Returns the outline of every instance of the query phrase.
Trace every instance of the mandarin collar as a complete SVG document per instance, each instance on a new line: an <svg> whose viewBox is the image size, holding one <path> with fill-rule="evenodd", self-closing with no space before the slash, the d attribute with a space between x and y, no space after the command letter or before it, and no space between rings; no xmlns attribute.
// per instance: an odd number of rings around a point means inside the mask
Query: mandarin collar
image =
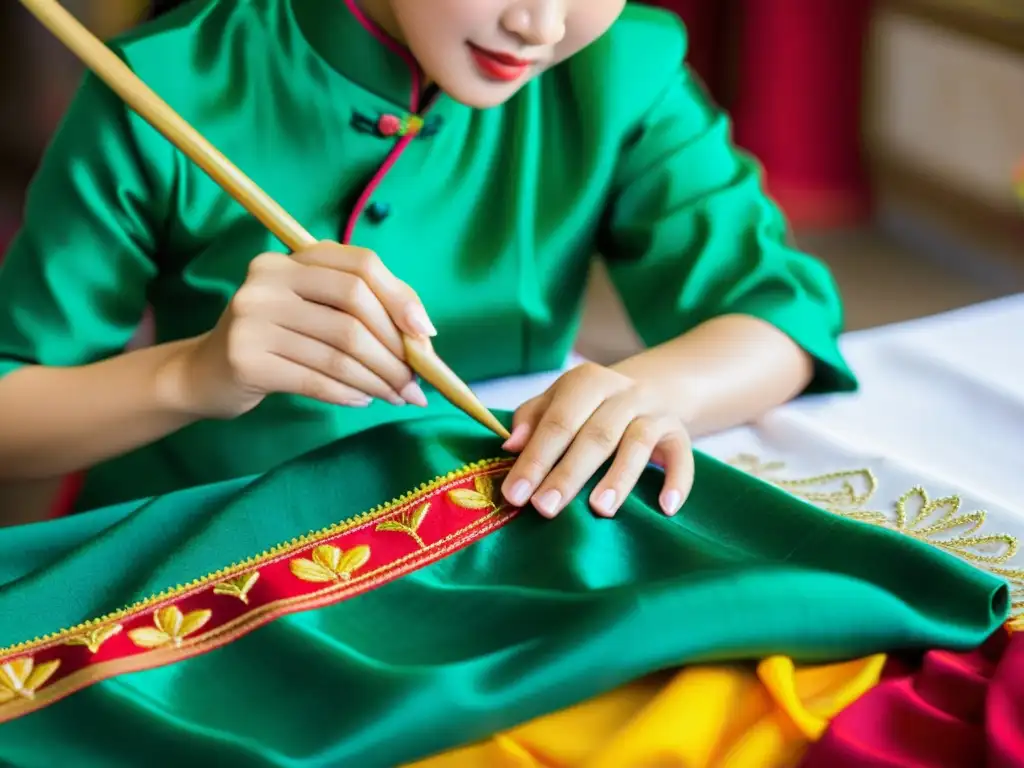
<svg viewBox="0 0 1024 768"><path fill-rule="evenodd" d="M420 77L419 68L409 51L391 38L364 15L358 6L357 0L291 0L292 12L303 34L321 57L340 74L362 88L383 98L403 110L411 110L419 96L415 89Z"/></svg>

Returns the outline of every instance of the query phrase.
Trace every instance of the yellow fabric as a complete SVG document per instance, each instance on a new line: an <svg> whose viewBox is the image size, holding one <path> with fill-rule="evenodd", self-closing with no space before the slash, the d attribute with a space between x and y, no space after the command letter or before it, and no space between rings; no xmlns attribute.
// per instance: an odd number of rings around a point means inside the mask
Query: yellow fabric
<svg viewBox="0 0 1024 768"><path fill-rule="evenodd" d="M406 768L778 768L797 765L807 745L821 737L832 718L878 682L886 658L881 654L845 663L797 668L788 657L769 657L753 669L736 666L694 666L671 675L645 679L561 712L546 716L477 744L432 757Z"/></svg>

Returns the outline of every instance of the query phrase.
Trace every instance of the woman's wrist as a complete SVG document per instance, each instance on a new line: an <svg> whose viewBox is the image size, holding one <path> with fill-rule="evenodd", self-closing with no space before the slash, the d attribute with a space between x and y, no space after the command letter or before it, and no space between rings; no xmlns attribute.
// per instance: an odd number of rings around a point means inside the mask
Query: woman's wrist
<svg viewBox="0 0 1024 768"><path fill-rule="evenodd" d="M159 411L180 418L185 421L197 421L207 417L206 411L195 371L195 359L201 343L205 337L204 335L163 345L167 353L158 366L153 379L153 399Z"/></svg>
<svg viewBox="0 0 1024 768"><path fill-rule="evenodd" d="M733 427L757 418L767 411L786 402L805 388L813 370L810 357L787 336L760 319L738 315L713 318L685 334L616 364L612 369L648 386L660 397L664 397L695 436Z"/></svg>

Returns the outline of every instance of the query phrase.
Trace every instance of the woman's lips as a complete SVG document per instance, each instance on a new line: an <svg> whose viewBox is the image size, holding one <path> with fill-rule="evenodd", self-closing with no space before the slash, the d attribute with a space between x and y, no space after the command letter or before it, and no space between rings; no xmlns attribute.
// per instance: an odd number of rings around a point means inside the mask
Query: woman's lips
<svg viewBox="0 0 1024 768"><path fill-rule="evenodd" d="M469 43L470 52L477 67L486 77L503 82L513 82L520 79L526 75L535 62L522 59L508 54L487 50L473 44Z"/></svg>

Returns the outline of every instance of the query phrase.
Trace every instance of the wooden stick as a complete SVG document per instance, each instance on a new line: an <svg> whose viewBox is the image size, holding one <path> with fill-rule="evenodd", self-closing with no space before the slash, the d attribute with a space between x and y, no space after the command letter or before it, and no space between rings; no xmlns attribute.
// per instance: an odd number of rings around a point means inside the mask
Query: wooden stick
<svg viewBox="0 0 1024 768"><path fill-rule="evenodd" d="M315 245L318 241L249 178L236 167L153 91L118 57L55 0L19 0L31 13L129 106L210 176L220 186L290 249L296 251ZM436 354L428 341L405 336L404 341L408 361L411 367L453 404L504 439L509 437L508 431L479 400L470 389Z"/></svg>

